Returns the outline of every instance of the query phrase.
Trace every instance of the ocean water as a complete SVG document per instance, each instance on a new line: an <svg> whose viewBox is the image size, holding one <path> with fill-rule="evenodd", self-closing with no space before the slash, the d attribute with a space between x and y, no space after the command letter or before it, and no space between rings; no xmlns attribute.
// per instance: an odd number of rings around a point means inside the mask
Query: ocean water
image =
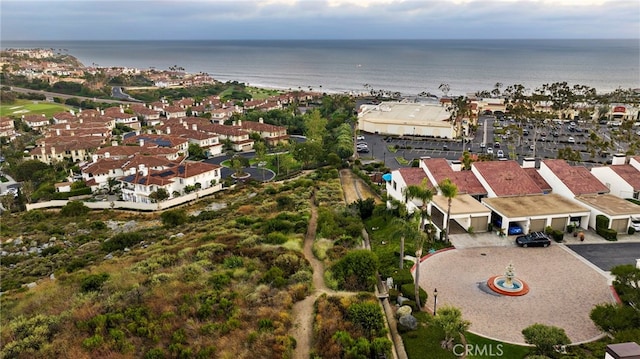
<svg viewBox="0 0 640 359"><path fill-rule="evenodd" d="M177 65L192 73L205 72L222 81L239 81L250 85L283 89L299 89L329 92L365 92L365 84L376 90L396 91L406 95L415 95L424 91L440 96L444 93L437 88L443 83L450 84L450 95L459 95L484 90L492 90L499 81L505 89L508 85L521 84L532 90L546 83L566 81L571 85L579 84L594 87L599 93L612 91L617 88L640 88L640 41L636 40L364 40L323 40L213 41L57 41L1 42L0 48L52 48L76 56L84 65L118 66L165 69Z"/></svg>

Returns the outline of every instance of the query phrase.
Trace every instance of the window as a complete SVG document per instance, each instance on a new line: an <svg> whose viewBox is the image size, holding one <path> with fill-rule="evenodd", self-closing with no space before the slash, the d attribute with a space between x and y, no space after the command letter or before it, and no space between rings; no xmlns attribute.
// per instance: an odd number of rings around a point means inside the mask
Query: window
<svg viewBox="0 0 640 359"><path fill-rule="evenodd" d="M393 181L392 184L393 189L395 190L397 189L397 185L396 181Z"/></svg>

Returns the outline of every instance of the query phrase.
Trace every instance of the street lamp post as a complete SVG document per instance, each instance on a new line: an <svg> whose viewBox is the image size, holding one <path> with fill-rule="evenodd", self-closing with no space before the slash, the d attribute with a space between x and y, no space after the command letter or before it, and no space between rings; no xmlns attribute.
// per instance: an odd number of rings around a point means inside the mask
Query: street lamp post
<svg viewBox="0 0 640 359"><path fill-rule="evenodd" d="M437 288L434 288L433 297L434 295L434 306L433 313L434 317L436 315L437 303L437 297L438 291L437 293Z"/></svg>

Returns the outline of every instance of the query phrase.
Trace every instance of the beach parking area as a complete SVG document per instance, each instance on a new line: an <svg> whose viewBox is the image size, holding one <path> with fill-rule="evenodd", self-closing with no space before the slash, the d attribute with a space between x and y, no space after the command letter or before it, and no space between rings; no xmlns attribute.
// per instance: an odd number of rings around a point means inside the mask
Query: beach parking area
<svg viewBox="0 0 640 359"><path fill-rule="evenodd" d="M615 301L605 276L572 254L568 249L556 244L547 248L489 247L457 249L441 252L427 258L421 263L420 286L430 294L426 306L433 310L433 290L437 288L437 306L450 305L460 308L465 319L472 322L470 330L480 335L506 342L525 344L521 331L534 323L557 326L564 329L573 343L594 340L602 334L589 318L589 314L595 305ZM489 277L504 274L506 266L510 263L514 265L516 277L526 282L531 289L525 296L514 297L500 296L482 287Z"/></svg>

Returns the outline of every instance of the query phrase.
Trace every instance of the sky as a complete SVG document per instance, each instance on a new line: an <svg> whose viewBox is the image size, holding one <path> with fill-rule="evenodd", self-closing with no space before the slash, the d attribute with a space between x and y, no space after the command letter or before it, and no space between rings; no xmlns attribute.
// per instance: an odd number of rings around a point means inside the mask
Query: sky
<svg viewBox="0 0 640 359"><path fill-rule="evenodd" d="M632 0L427 0L209 0L187 1L127 0L0 0L0 41L17 40L189 40L294 39L549 39L640 38L640 0Z"/></svg>

